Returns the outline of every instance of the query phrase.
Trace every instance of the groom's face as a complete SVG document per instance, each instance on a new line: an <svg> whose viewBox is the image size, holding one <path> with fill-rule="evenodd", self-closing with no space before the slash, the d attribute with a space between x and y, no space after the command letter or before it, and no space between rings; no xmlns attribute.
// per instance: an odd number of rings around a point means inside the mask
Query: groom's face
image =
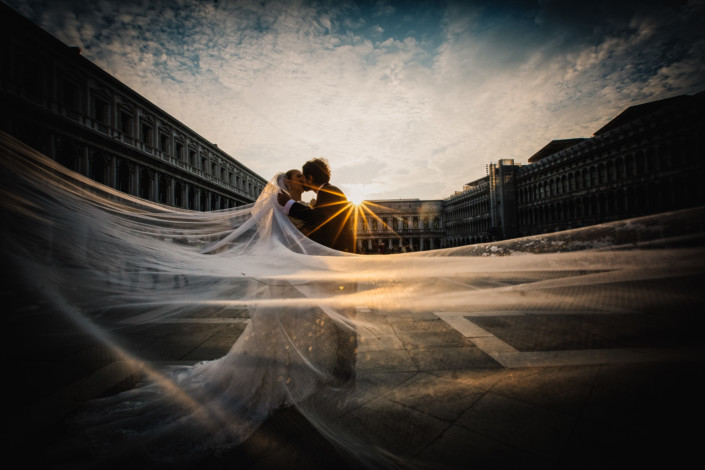
<svg viewBox="0 0 705 470"><path fill-rule="evenodd" d="M303 182L304 190L306 191L310 190L314 190L317 188L314 184L312 175L308 175L304 174L303 177Z"/></svg>

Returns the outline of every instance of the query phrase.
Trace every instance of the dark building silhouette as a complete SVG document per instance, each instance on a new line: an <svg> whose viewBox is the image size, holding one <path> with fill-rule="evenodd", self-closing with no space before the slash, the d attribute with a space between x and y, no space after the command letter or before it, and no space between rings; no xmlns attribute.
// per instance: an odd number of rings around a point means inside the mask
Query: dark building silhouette
<svg viewBox="0 0 705 470"><path fill-rule="evenodd" d="M490 197L490 177L486 176L465 185L462 191L458 191L454 194L443 200L443 211L445 216L446 226L444 241L444 246L457 246L488 241L493 227L491 211L492 203Z"/></svg>
<svg viewBox="0 0 705 470"><path fill-rule="evenodd" d="M99 182L129 194L176 207L203 211L228 208L253 202L267 183L264 179L81 55L77 47L69 47L0 2L0 129L15 137L67 167Z"/></svg>
<svg viewBox="0 0 705 470"><path fill-rule="evenodd" d="M684 95L629 107L588 138L553 140L529 158L527 165L515 164L514 159L503 159L487 165L487 176L466 184L462 190L442 200L443 246L450 247L557 231L704 205L705 199L705 92L692 95ZM376 205L384 205L386 201L370 201L371 211L383 213ZM359 227L358 237L370 238L364 227ZM401 232L396 238L403 239Z"/></svg>
<svg viewBox="0 0 705 470"><path fill-rule="evenodd" d="M551 232L668 211L698 206L705 204L705 193L702 183L705 173L705 92L694 95L685 95L630 107L597 131L590 139L578 140L557 151L545 151L552 145L566 141L553 141L529 159L530 164L517 169L515 184L518 233L506 228L502 233L505 238L523 235Z"/></svg>

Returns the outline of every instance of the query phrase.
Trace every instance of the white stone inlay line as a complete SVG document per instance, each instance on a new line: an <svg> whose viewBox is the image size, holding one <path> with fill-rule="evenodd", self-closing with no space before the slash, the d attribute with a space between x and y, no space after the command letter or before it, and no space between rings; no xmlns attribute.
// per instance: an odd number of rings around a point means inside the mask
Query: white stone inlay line
<svg viewBox="0 0 705 470"><path fill-rule="evenodd" d="M242 323L249 323L251 319L245 318L223 318L215 317L211 318L205 317L201 318L195 317L189 317L187 318L184 317L180 318L168 318L156 320L148 323L171 324L219 324Z"/></svg>
<svg viewBox="0 0 705 470"><path fill-rule="evenodd" d="M639 349L623 348L625 349L605 349L550 351L523 352L513 353L501 353L491 356L506 368L589 365L604 364L621 364L660 361L671 361L680 360L692 353L684 350L666 350L645 348Z"/></svg>
<svg viewBox="0 0 705 470"><path fill-rule="evenodd" d="M493 317L504 316L546 315L559 315L612 314L623 314L629 312L598 310L590 310L586 309L573 312L567 312L563 310L557 310L553 311L547 310L534 311L528 310L504 310L494 311L490 310L484 311L441 311L433 312L440 317L485 317L489 316Z"/></svg>
<svg viewBox="0 0 705 470"><path fill-rule="evenodd" d="M433 312L440 318L473 342L482 351L506 368L561 366L607 364L617 364L647 362L657 360L677 360L687 356L690 352L683 350L668 350L645 348L626 348L575 350L521 352L467 319L466 316L501 316L522 315L522 312L484 312L480 314L467 312Z"/></svg>
<svg viewBox="0 0 705 470"><path fill-rule="evenodd" d="M460 316L448 316L442 315L438 311L437 315L447 323L465 336L469 338L493 337L495 336L473 323L464 317Z"/></svg>

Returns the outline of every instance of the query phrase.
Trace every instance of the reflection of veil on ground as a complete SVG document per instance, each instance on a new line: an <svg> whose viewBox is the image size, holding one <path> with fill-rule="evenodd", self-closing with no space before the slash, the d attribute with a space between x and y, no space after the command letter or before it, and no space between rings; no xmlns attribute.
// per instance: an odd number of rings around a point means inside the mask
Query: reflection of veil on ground
<svg viewBox="0 0 705 470"><path fill-rule="evenodd" d="M144 386L94 402L74 421L89 429L97 445L120 448L123 442L140 442L157 458L223 449L241 444L276 408L292 405L343 452L377 464L410 463L410 455L393 455L384 448L384 437L345 419L351 410L390 391L384 386L365 386L365 354L359 353L358 387L342 384L334 376L339 332L359 333L363 351L366 343L383 337L389 329L389 318L398 313L426 315L435 311L642 311L668 304L692 302L699 293L678 292L662 297L649 286L695 273L702 277L702 210L698 209L549 235L475 246L397 255L350 256L317 245L302 235L276 207L276 176L253 205L206 213L178 210L127 196L69 171L2 134L2 158L3 262L12 268L13 277L67 318L132 360L141 361L120 338L125 325L194 317L212 309L246 312L249 322L226 356L196 365L150 369ZM353 318L340 312L363 307L364 314Z"/></svg>

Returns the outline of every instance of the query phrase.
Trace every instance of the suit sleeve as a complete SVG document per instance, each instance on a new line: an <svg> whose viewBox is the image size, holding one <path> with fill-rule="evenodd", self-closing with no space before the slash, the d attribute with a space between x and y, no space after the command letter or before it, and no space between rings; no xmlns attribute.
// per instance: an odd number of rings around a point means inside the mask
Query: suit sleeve
<svg viewBox="0 0 705 470"><path fill-rule="evenodd" d="M302 220L311 226L317 226L325 222L340 210L343 198L330 192L320 191L314 208L310 208L309 206L297 203L292 205L288 215Z"/></svg>
<svg viewBox="0 0 705 470"><path fill-rule="evenodd" d="M317 210L313 209L306 205L299 203L294 203L290 208L289 212L289 216L297 218L303 221L309 225L318 224L323 220L321 210Z"/></svg>

